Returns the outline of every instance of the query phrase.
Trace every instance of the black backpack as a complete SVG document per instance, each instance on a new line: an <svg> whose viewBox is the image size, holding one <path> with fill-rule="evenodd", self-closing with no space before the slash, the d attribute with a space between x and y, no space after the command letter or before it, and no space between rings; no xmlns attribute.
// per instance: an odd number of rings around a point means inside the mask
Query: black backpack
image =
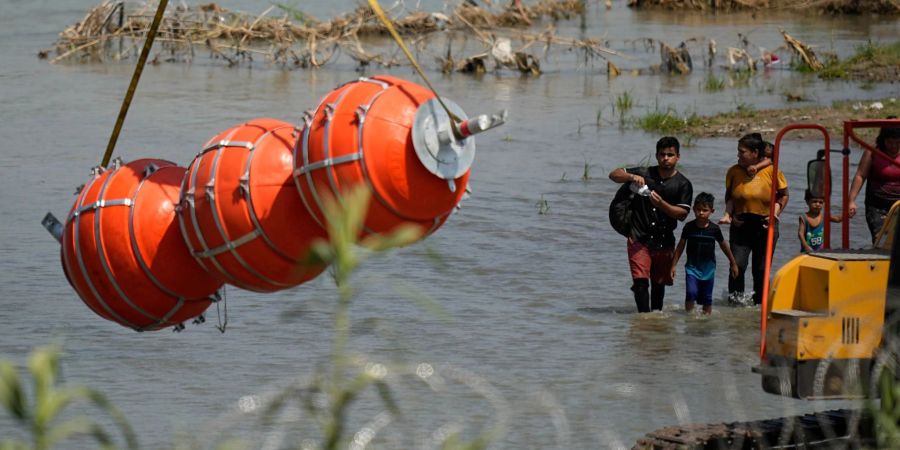
<svg viewBox="0 0 900 450"><path fill-rule="evenodd" d="M632 210L631 206L636 194L630 188L631 182L622 184L616 193L609 207L609 220L614 230L625 237L631 237L632 219Z"/></svg>

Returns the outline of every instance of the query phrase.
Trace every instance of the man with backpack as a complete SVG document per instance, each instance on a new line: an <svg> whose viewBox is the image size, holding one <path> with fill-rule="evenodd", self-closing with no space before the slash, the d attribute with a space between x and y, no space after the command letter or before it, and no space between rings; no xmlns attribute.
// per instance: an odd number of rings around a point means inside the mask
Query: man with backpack
<svg viewBox="0 0 900 450"><path fill-rule="evenodd" d="M680 144L675 137L663 137L657 142L655 154L658 165L647 167L617 168L608 175L611 180L624 184L610 208L611 219L617 232L626 236L630 270L633 281L632 289L638 311L642 313L662 309L666 286L672 284L671 270L675 244L674 232L678 221L687 217L691 207L693 191L691 182L675 168L680 158ZM634 195L622 195L625 189L630 189Z"/></svg>

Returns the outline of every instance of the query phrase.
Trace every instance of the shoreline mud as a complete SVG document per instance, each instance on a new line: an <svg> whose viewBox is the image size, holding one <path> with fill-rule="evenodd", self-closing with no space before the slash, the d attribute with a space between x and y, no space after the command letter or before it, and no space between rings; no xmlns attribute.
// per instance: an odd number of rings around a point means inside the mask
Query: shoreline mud
<svg viewBox="0 0 900 450"><path fill-rule="evenodd" d="M768 137L774 137L774 133L790 123L816 123L825 126L832 137L841 135L843 122L847 120L870 119L881 119L891 117L900 117L900 102L895 97L881 100L852 100L837 102L830 106L822 105L815 105L786 108L754 110L746 109L709 116L703 116L690 121L679 133L699 138L726 137L738 137L751 132L759 132ZM802 130L788 134L787 139L818 139L822 136L815 132Z"/></svg>

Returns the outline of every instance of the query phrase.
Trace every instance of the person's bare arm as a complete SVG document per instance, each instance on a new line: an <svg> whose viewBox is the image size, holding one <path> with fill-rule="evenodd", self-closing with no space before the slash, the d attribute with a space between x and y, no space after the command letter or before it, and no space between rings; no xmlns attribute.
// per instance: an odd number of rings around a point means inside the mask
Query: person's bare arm
<svg viewBox="0 0 900 450"><path fill-rule="evenodd" d="M799 218L798 231L798 237L801 243L802 248L804 252L809 253L813 251L806 241L805 237L806 231L806 223L801 215Z"/></svg>
<svg viewBox="0 0 900 450"><path fill-rule="evenodd" d="M727 198L726 201L724 214L718 221L719 224L732 224L733 205L733 201L729 198Z"/></svg>
<svg viewBox="0 0 900 450"><path fill-rule="evenodd" d="M672 262L671 272L671 276L674 280L676 274L676 270L678 262L683 252L684 248L686 244L686 240L683 238L680 239L675 251Z"/></svg>
<svg viewBox="0 0 900 450"><path fill-rule="evenodd" d="M856 199L863 185L866 181L871 165L871 160L872 156L868 150L861 157L858 167L855 174L850 188L849 197L848 213L849 217L854 217L857 211Z"/></svg>
<svg viewBox="0 0 900 450"><path fill-rule="evenodd" d="M665 201L657 192L653 191L649 196L650 202L668 216L677 220L682 220L686 218L689 211L682 206L672 205Z"/></svg>
<svg viewBox="0 0 900 450"><path fill-rule="evenodd" d="M748 167L747 170L748 174L752 176L767 167L773 164L772 160L767 157L762 157L759 162Z"/></svg>
<svg viewBox="0 0 900 450"><path fill-rule="evenodd" d="M732 279L737 277L738 269L737 263L728 243L728 242L723 240L719 244L722 251L728 259L729 263L729 268L730 276Z"/></svg>
<svg viewBox="0 0 900 450"><path fill-rule="evenodd" d="M776 193L776 201L774 211L774 215L777 221L782 211L783 212L789 199L789 194L787 188L783 189L779 189Z"/></svg>
<svg viewBox="0 0 900 450"><path fill-rule="evenodd" d="M609 178L616 183L624 183L633 182L638 186L642 186L646 183L643 177L639 175L629 173L623 168L618 168L609 173Z"/></svg>

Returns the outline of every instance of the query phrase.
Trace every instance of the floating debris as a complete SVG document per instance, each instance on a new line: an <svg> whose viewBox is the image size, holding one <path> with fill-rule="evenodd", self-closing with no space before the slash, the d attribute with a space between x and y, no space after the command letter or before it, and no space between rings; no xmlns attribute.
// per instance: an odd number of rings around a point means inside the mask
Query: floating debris
<svg viewBox="0 0 900 450"><path fill-rule="evenodd" d="M320 21L295 9L280 5L270 7L257 16L230 11L213 2L195 7L179 6L168 9L161 25L157 39L162 49L151 62L187 62L193 59L198 48L206 48L212 58L226 61L229 66L252 62L258 58L287 67L314 68L333 62L340 53L356 61L359 66L374 64L389 67L407 63L390 53L381 53L363 46L363 38L386 36L388 32L369 7L363 6L327 21ZM493 69L510 68L525 73L540 74L539 59L525 50L539 41L547 47L562 46L583 51L586 57L602 57L618 54L595 41L556 37L551 26L541 34L519 34L520 47L514 50L510 37L495 36L504 33L515 33L515 28L526 27L541 19L563 20L585 12L585 2L578 0L542 0L531 6L523 6L519 1L496 11L461 2L450 14L419 11L391 19L399 33L410 37L411 43L421 49L429 36L440 31L473 31L488 53L502 45L506 47L506 56L496 59ZM133 7L122 1L105 0L92 9L77 23L63 30L53 47L39 51L38 56L51 62L97 62L124 60L137 53L137 46L146 36L152 17L152 8L147 4ZM487 69L482 55L458 56L454 58L448 45L447 57L439 61L444 71L476 72Z"/></svg>

